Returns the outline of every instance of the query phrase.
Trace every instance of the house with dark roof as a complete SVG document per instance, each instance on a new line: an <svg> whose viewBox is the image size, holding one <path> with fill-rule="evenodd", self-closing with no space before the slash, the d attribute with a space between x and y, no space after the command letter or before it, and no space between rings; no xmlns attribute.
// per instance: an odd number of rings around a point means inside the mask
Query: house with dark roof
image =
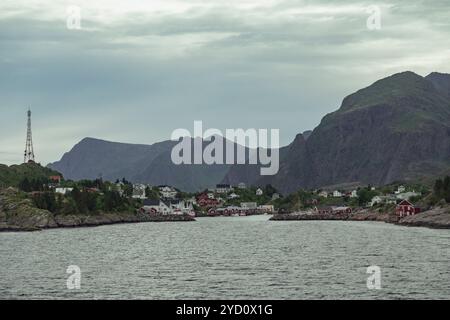
<svg viewBox="0 0 450 320"><path fill-rule="evenodd" d="M145 199L143 202L143 206L140 211L151 214L158 214L167 215L172 213L172 211L168 205L163 201L161 200L157 200Z"/></svg>

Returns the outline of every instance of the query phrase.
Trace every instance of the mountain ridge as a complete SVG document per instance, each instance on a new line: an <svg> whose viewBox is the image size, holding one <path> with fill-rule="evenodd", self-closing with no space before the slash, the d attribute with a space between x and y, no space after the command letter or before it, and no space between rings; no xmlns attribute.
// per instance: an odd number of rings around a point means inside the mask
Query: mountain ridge
<svg viewBox="0 0 450 320"><path fill-rule="evenodd" d="M280 149L280 171L274 176L259 176L260 165L215 165L207 167L187 165L175 166L170 160L170 150L178 142L164 141L149 146L109 142L93 138L85 138L60 160L49 166L61 172L68 178L97 177L101 172L106 179L126 177L134 181L155 184L171 184L183 190L191 191L211 187L220 182L232 184L244 183L254 185L272 184L283 193L289 193L301 188L315 188L346 183L374 184L378 185L432 175L450 168L450 74L430 73L426 78L407 70L379 80L345 97L337 110L324 116L318 126L313 130L298 134L290 144Z"/></svg>
<svg viewBox="0 0 450 320"><path fill-rule="evenodd" d="M301 188L319 188L325 186L357 181L362 184L385 184L398 180L413 179L418 176L440 172L450 166L450 100L431 81L412 72L403 72L380 80L344 98L341 107L337 110L326 115L305 142L298 136L289 147L287 154L282 160L279 173L272 177L261 177L245 183L260 185L270 183L286 194ZM233 167L225 180L231 182L237 181L228 177L235 177Z"/></svg>

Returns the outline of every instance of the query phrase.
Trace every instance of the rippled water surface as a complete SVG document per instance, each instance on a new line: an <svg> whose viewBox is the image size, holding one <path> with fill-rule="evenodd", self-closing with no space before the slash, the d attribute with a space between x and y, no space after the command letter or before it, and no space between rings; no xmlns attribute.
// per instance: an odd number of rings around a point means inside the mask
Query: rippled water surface
<svg viewBox="0 0 450 320"><path fill-rule="evenodd" d="M268 222L268 216L226 218L201 218L192 223L151 223L105 226L95 228L61 229L32 233L0 233L0 298L39 299L43 298L60 299L251 299L386 299L450 298L450 231L401 227L382 223L309 221L301 222ZM69 265L78 265L82 270L81 289L73 291L66 288L66 270ZM367 290L367 266L378 265L382 272L382 290Z"/></svg>

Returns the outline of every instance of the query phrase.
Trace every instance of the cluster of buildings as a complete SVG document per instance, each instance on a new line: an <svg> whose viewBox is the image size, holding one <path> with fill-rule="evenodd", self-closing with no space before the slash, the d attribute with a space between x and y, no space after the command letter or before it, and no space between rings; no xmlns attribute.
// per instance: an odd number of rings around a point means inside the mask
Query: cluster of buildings
<svg viewBox="0 0 450 320"><path fill-rule="evenodd" d="M258 206L256 202L244 202L240 203L240 207L234 206L230 206L224 207L225 200L220 197L216 197L214 193L207 192L203 192L196 196L196 204L200 207L204 208L210 216L223 215L227 216L230 215L246 215L262 213L272 213L276 210L273 205L264 205Z"/></svg>
<svg viewBox="0 0 450 320"><path fill-rule="evenodd" d="M132 198L143 200L143 205L141 209L141 213L164 215L186 215L195 216L194 206L196 203L195 199L177 199L179 191L171 186L159 186L152 188L151 186L143 184L133 184L133 193ZM147 190L152 190L156 188L160 198L161 199L148 199Z"/></svg>
<svg viewBox="0 0 450 320"><path fill-rule="evenodd" d="M399 217L402 217L419 213L421 209L410 202L411 198L422 195L414 191L407 191L405 186L400 186L391 194L381 195L377 195L372 198L366 206L371 207L378 205L391 204L396 205L396 212ZM352 209L350 207L342 206L327 206L325 207L316 208L316 212L320 214L348 214L352 213ZM317 194L320 196L326 198L330 197L337 198L344 197L357 198L358 194L357 190L342 192L337 190L330 192L321 190ZM373 186L370 190L374 191L377 189Z"/></svg>
<svg viewBox="0 0 450 320"><path fill-rule="evenodd" d="M143 213L158 215L189 215L195 217L194 202L191 200L171 199L161 199L157 200L145 199L143 202L143 206L140 211Z"/></svg>
<svg viewBox="0 0 450 320"><path fill-rule="evenodd" d="M217 194L229 194L230 192L234 192L229 195L230 200L231 199L240 197L235 193L234 194L235 188L243 190L243 189L247 189L247 187L245 183L240 183L235 187L234 187L229 184L217 184L215 188L216 189L208 190ZM256 192L256 196L262 196L265 194L264 193L263 189L259 188L257 188L255 194ZM279 197L278 193L277 196Z"/></svg>
<svg viewBox="0 0 450 320"><path fill-rule="evenodd" d="M407 200L415 196L420 196L421 194L414 191L407 192L405 186L399 186L393 194L389 194L381 196L380 195L374 196L368 204L369 206L373 206L377 204L382 204L397 203L398 200ZM317 192L318 196L325 198L340 198L344 197L353 198L358 198L358 190L346 191L341 191L337 190L331 191L321 190ZM371 191L376 191L376 187L371 187Z"/></svg>
<svg viewBox="0 0 450 320"><path fill-rule="evenodd" d="M358 196L357 190L347 191L349 192L344 192L337 190L336 190L329 192L325 190L322 190L318 192L318 194L320 197L327 198L331 197L336 198L346 197L353 198L357 198Z"/></svg>
<svg viewBox="0 0 450 320"><path fill-rule="evenodd" d="M227 200L236 200L240 198L238 190L248 189L243 182L234 187L228 184L219 184L214 188L201 193L196 196L189 199L178 199L179 191L171 186L162 186L154 187L144 184L132 184L132 199L139 199L144 202L140 212L151 214L157 214L168 215L170 214L195 216L195 206L200 207L211 216L223 215L228 216L238 215L242 216L255 214L274 213L275 209L273 205L262 205L258 206L256 202L241 202L239 206L225 206ZM378 195L374 196L367 204L369 208L377 205L390 204L396 205L396 212L399 217L403 217L419 213L421 209L413 204L410 199L421 194L414 191L409 191L403 186L399 186L392 194ZM335 205L325 206L319 207L317 199L313 199L311 204L315 206L315 212L318 214L329 215L336 215L351 214L353 210L350 206ZM335 190L333 191L319 190L315 192L319 197L326 198L358 198L358 190L344 191ZM57 176L49 178L52 182L52 187L56 193L65 195L73 191L73 188L64 187L60 187L61 177ZM155 200L149 199L148 190L156 191L161 199ZM125 184L119 181L116 186L120 193L123 194L125 189ZM254 191L256 196L263 196L264 192L262 188L258 188ZM272 197L272 201L281 198L279 194L275 193ZM372 191L377 190L372 187Z"/></svg>
<svg viewBox="0 0 450 320"><path fill-rule="evenodd" d="M202 208L210 216L222 215L227 216L238 215L242 216L247 215L269 213L274 213L275 209L273 205L259 205L255 202L243 202L238 206L225 206L227 200L234 200L241 197L233 191L239 192L235 189L247 189L246 185L242 183L235 187L228 184L219 184L214 188L201 193L190 199L177 199L178 192L175 188L168 186L162 186L158 187L160 200L155 200L147 199L146 191L149 186L137 184L133 186L133 198L139 199L143 199L143 206L141 212L149 214L160 214L164 215L175 214L195 216L195 206ZM255 192L255 196L262 196L265 192L259 187Z"/></svg>
<svg viewBox="0 0 450 320"><path fill-rule="evenodd" d="M132 185L132 199L139 199L144 200L148 198L147 190L153 190L155 187L161 198L168 199L176 199L179 192L178 190L170 186L163 186L153 187L149 185L145 184L136 183ZM125 184L122 182L118 182L116 185L118 191L123 195L125 188Z"/></svg>

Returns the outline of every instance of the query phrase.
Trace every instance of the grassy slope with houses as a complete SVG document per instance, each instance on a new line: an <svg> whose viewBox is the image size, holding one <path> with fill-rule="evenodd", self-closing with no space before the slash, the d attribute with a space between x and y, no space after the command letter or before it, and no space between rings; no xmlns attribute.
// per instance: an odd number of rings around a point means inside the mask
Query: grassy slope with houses
<svg viewBox="0 0 450 320"><path fill-rule="evenodd" d="M151 217L138 211L142 206L142 200L133 198L135 190L130 182L124 180L113 183L100 180L64 181L54 182L50 177L61 176L58 172L42 167L37 164L25 164L9 167L0 165L0 230L32 230L45 228L87 226L126 222L173 220L193 220L186 217ZM269 185L259 188L255 187L235 188L220 194L213 192L215 197L220 199L220 207L234 206L238 207L243 203L254 203L258 205L273 205L279 213L273 220L313 220L317 219L346 220L371 220L393 222L406 225L450 228L450 177L436 180L433 185L420 183L403 185L398 183L376 188L370 186L344 190L300 190L285 197L279 197L277 190ZM425 211L415 216L399 219L395 213L396 205L403 196ZM328 214L320 214L320 209L329 207L351 208L353 213L344 215ZM162 195L158 189L146 186L144 194L150 199L161 199ZM198 194L185 193L178 191L176 198L185 200L195 198ZM208 209L195 206L195 212L206 214ZM55 193L55 187L67 189L65 194ZM205 189L204 193L212 192Z"/></svg>
<svg viewBox="0 0 450 320"><path fill-rule="evenodd" d="M279 214L274 216L271 220L344 220L367 221L383 221L408 226L422 226L434 228L450 228L450 176L436 180L433 185L420 183L410 184L395 183L377 188L369 186L362 188L355 189L353 197L350 192L336 190L332 192L325 192L326 198L322 189L313 192L301 190L286 197L278 200L278 205L281 209ZM420 209L420 213L405 217L399 217L396 212L397 205L403 200L407 200ZM320 208L335 207L351 208L351 213L341 214L324 213ZM333 196L333 193L342 194L342 196Z"/></svg>
<svg viewBox="0 0 450 320"><path fill-rule="evenodd" d="M77 182L71 181L55 181L54 177L62 177L59 173L36 164L23 164L9 167L0 165L0 231L28 231L49 228L91 226L119 223L173 221L193 221L192 217L178 216L150 216L137 212L143 203L131 197L132 187L129 183L125 184L123 191L117 189L116 184L103 181L99 179L94 181L85 180ZM55 192L56 188L67 189L66 195Z"/></svg>

